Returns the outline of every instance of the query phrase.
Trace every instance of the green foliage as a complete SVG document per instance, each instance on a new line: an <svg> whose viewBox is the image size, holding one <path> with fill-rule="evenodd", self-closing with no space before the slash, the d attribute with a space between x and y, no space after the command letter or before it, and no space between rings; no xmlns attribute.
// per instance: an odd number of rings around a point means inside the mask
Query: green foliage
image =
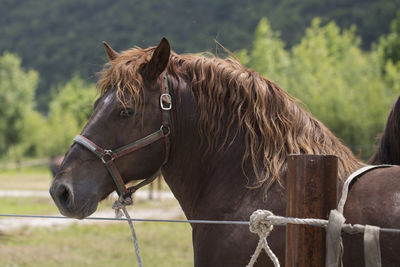
<svg viewBox="0 0 400 267"><path fill-rule="evenodd" d="M282 41L279 40L279 35L270 29L266 20L261 20L256 30L253 48L249 54L242 52L240 56L245 59L250 67L255 69L280 84L298 99L302 100L308 110L319 119L357 153L362 151L364 158L373 152L373 143L377 134L382 131L386 118L391 103L400 92L400 66L389 63L386 67L386 76L381 75L378 52L374 50L370 52L363 52L360 47L360 38L356 36L354 27L343 31L333 22L321 27L320 19L314 19L300 43L287 52L283 48Z"/></svg>
<svg viewBox="0 0 400 267"><path fill-rule="evenodd" d="M57 90L58 92L50 103L50 107L48 121L49 132L47 135L47 140L46 144L49 156L54 156L66 153L65 152L72 143L73 137L78 134L89 118L93 110L93 105L96 93L95 85L87 83L77 76L74 76L71 80L62 87Z"/></svg>
<svg viewBox="0 0 400 267"><path fill-rule="evenodd" d="M87 121L92 112L92 108L96 92L95 85L85 82L77 76L75 76L63 86L55 89L54 97L50 104L50 110L47 118L43 117L38 111L34 110L34 92L38 78L37 72L33 71L24 72L20 67L21 60L13 54L5 53L0 59L0 101L2 104L0 107L0 115L2 119L0 122L0 155L5 155L6 151L14 160L19 160L23 157L54 156L59 155L64 153L72 142L73 137L77 134Z"/></svg>
<svg viewBox="0 0 400 267"><path fill-rule="evenodd" d="M259 70L260 74L266 77L276 77L275 81L283 86L286 85L288 76L288 68L290 65L290 57L288 52L284 48L284 42L279 37L279 33L272 30L269 23L265 17L259 23L255 33L256 38L253 43L253 48L250 53L248 65L257 70Z"/></svg>
<svg viewBox="0 0 400 267"><path fill-rule="evenodd" d="M75 1L55 1L38 3L31 0L25 0L25 5L16 4L12 1L4 2L0 14L0 51L7 49L20 53L24 61L13 54L4 53L0 60L0 156L4 156L6 152L18 159L22 156L52 156L63 154L90 116L96 92L94 85L73 74L78 73L85 77L99 68L105 57L98 57L104 53L100 40L108 40L118 50L137 44L144 47L156 44L163 34L168 36L177 52L192 52L211 48L214 36L229 49L245 48L237 54L242 62L274 81L304 102L307 109L324 123L357 153L361 150L364 157L372 152L375 136L382 130L391 103L400 92L400 11L392 23L390 33L379 39L379 43L369 51L362 51L363 40L368 44L386 31L387 25L400 5L400 1L366 1L361 14L353 2L340 1L333 5L310 0L295 4L294 0L283 0L278 2L252 0L236 5L234 0L197 2L189 7L180 0L160 4L167 13L180 15L168 17L155 16L151 26L144 22L153 18L153 1L108 4L107 0L79 2ZM39 75L34 71L24 71L20 63L36 67L44 77L39 86L38 105L35 106L34 97ZM272 19L261 19L256 29L252 46L250 33L261 16L266 14ZM357 19L370 18L365 24L351 27L353 14ZM386 14L385 21L371 25L376 19L375 13ZM44 105L48 106L48 116L44 117L33 108L45 109ZM311 20L313 16L324 10L329 10L322 18ZM191 14L194 20L187 23L176 23ZM65 84L54 88L52 94L48 93L50 85ZM346 25L347 30L341 30L338 25ZM21 36L29 37L30 43L23 40ZM363 28L367 24L371 26L367 31ZM304 31L310 20L311 26ZM309 7L319 7L315 11ZM328 18L337 22L327 22ZM371 32L377 37L371 38ZM182 18L179 13L186 13ZM119 20L112 20L117 15Z"/></svg>
<svg viewBox="0 0 400 267"><path fill-rule="evenodd" d="M391 29L390 33L386 36L382 36L379 40L378 52L380 56L380 62L382 66L382 70L385 71L386 64L390 61L396 63L400 61L400 10L399 10L396 17L391 24Z"/></svg>
<svg viewBox="0 0 400 267"><path fill-rule="evenodd" d="M33 103L34 93L38 79L38 73L32 70L26 71L21 67L21 59L16 56L16 55L5 52L0 58L0 119L0 155L4 155L9 150L11 146L22 142L26 133L30 131L29 124L26 114L28 114L33 110L34 102Z"/></svg>
<svg viewBox="0 0 400 267"><path fill-rule="evenodd" d="M38 108L42 111L47 111L50 98L48 93L51 87L69 81L75 72L86 78L92 78L94 73L100 70L100 65L106 61L101 41L105 40L118 50L126 49L135 45L146 47L157 44L164 35L171 41L173 49L179 53L212 50L216 47L212 39L216 39L231 51L251 47L252 33L260 19L264 16L269 17L272 28L281 32L282 39L291 47L300 41L306 28L314 17L320 16L323 23L334 21L343 28L348 28L353 24L357 25L357 33L362 36L364 48L368 48L379 36L388 31L389 23L395 16L396 10L400 8L400 0L338 0L334 1L306 0L299 1L291 0L250 0L246 1L232 0L212 0L194 1L172 0L166 1L150 0L146 1L76 0L22 0L18 1L2 0L0 12L0 53L6 50L16 53L23 58L24 65L38 70L41 75L40 85L37 92Z"/></svg>
<svg viewBox="0 0 400 267"><path fill-rule="evenodd" d="M26 126L27 130L22 132L22 141L16 146L21 152L19 153L25 157L29 157L46 156L47 154L46 144L48 140L48 126L45 118L37 111L32 109L25 114Z"/></svg>
<svg viewBox="0 0 400 267"><path fill-rule="evenodd" d="M65 152L72 143L72 140L75 135L79 133L80 129L79 128L76 120L71 113L67 113L63 111L59 107L51 109L51 114L48 121L49 125L49 134L47 140L45 144L48 152L48 155L52 157L64 154Z"/></svg>
<svg viewBox="0 0 400 267"><path fill-rule="evenodd" d="M83 127L89 118L93 110L93 104L95 99L96 93L96 88L94 84L88 83L86 82L78 76L74 76L72 79L63 86L57 89L58 92L51 102L50 105L50 118L52 112L59 109L66 113L70 113L76 120L79 128Z"/></svg>

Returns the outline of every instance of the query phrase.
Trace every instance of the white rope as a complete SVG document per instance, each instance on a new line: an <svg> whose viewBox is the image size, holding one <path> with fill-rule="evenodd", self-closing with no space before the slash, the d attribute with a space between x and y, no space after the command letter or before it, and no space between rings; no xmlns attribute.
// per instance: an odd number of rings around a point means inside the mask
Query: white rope
<svg viewBox="0 0 400 267"><path fill-rule="evenodd" d="M250 260L248 267L252 267L256 261L263 248L269 257L276 267L280 266L279 261L268 245L267 238L269 234L273 229L273 225L285 225L289 224L306 225L315 226L320 227L327 228L329 221L327 220L321 219L301 218L285 217L273 215L273 213L267 210L256 210L250 217L250 231L259 235L259 241L255 251ZM342 229L344 231L351 234L358 233L364 233L366 226L357 224L343 224Z"/></svg>
<svg viewBox="0 0 400 267"><path fill-rule="evenodd" d="M329 216L329 221L326 232L326 248L325 267L337 267L341 266L342 257L343 253L343 246L341 234L343 225L345 221L343 214L336 210L331 210Z"/></svg>
<svg viewBox="0 0 400 267"><path fill-rule="evenodd" d="M266 222L269 224L282 226L283 225L291 224L302 225L307 225L325 228L327 228L328 223L329 221L324 219L304 218L285 217L281 216L273 215L270 211L266 210L258 210L253 213L254 214L255 212L259 213L263 212L268 214L271 213L271 215L269 215L264 219L268 221ZM349 224L344 224L342 228L342 230L348 233L352 234L359 233L363 233L365 228L365 226L364 225L354 224L355 225ZM251 225L251 220L250 223Z"/></svg>
<svg viewBox="0 0 400 267"><path fill-rule="evenodd" d="M132 235L132 237L135 249L135 253L137 258L139 267L143 267L142 259L141 259L138 242L137 239L134 227L133 228L133 224L131 220L129 220L128 223L130 227ZM124 213L126 218L129 219L130 219L130 216L125 207L122 209Z"/></svg>
<svg viewBox="0 0 400 267"><path fill-rule="evenodd" d="M139 267L143 267L142 259L141 259L139 247L134 227L132 221L132 220L126 208L127 205L132 205L133 201L131 197L125 197L125 198L121 196L118 200L115 201L112 207L115 210L116 218L121 218L122 214L121 209L123 213L128 220L128 223L131 230L132 238L134 244L135 252Z"/></svg>
<svg viewBox="0 0 400 267"><path fill-rule="evenodd" d="M125 218L96 217L87 217L81 220L113 221L121 221L144 222L171 223L180 223L203 224L233 225L249 225L249 221L235 221L201 220L183 220L161 219L154 219L132 218L129 219ZM76 220L78 219L63 216L51 215L37 215L15 214L0 214L0 217L30 218L37 219L51 219L72 220ZM286 218L292 221L287 223L293 223L297 220L312 220L308 225L319 227L325 227L325 225L314 223L311 222L318 219L303 219L288 217L284 217L273 215L270 218L275 222L281 222L283 223L276 223L273 225L282 226L286 225L281 218ZM364 232L364 226L357 224L352 225L348 223L343 230L346 232L351 234ZM400 229L392 228L379 228L379 232L391 233L396 234L400 234Z"/></svg>
<svg viewBox="0 0 400 267"><path fill-rule="evenodd" d="M267 240L268 235L273 229L273 225L268 217L274 214L269 211L260 210L256 210L250 217L250 224L249 228L251 232L259 235L259 241L255 251L251 258L249 263L246 267L251 267L253 266L262 250L263 248L267 254L273 262L275 267L281 267L278 259L269 246Z"/></svg>
<svg viewBox="0 0 400 267"><path fill-rule="evenodd" d="M382 265L381 260L381 256L379 240L379 227L367 225L366 226L364 234L364 258L365 266L368 267L381 267Z"/></svg>

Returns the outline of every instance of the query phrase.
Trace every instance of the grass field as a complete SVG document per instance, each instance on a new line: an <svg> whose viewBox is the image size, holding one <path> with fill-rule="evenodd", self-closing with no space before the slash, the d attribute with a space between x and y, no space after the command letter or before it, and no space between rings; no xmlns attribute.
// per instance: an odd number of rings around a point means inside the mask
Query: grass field
<svg viewBox="0 0 400 267"><path fill-rule="evenodd" d="M48 198L42 197L0 197L0 213L7 214L22 214L43 215L58 214L59 212L53 201L49 196ZM128 210L132 210L133 212L138 209L142 210L145 209L163 209L167 210L172 207L179 205L175 199L168 199L160 201L153 201L140 199L135 202L133 207L128 207ZM108 211L113 212L112 207L113 202L114 204L114 199L108 198L101 202L98 207L97 211Z"/></svg>
<svg viewBox="0 0 400 267"><path fill-rule="evenodd" d="M48 168L41 166L37 167L32 167L22 168L22 170L10 169L12 170L0 170L0 190L42 190L47 191L49 188L52 181L52 176ZM168 186L163 179L161 185L161 190L169 190ZM158 186L158 180L154 185L154 191L156 191ZM147 190L150 185L146 185L143 189ZM128 185L133 185L132 183Z"/></svg>
<svg viewBox="0 0 400 267"><path fill-rule="evenodd" d="M5 232L0 232L0 266L132 266L137 266L130 231L126 222L84 225L76 224L47 228L31 228L27 227ZM145 266L193 266L193 256L191 240L191 227L187 224L157 223L135 223L136 230L143 260ZM44 168L31 168L20 171L10 171L0 172L0 190L47 190L51 181L50 173ZM44 197L0 197L0 213L23 214L58 214L58 210L50 198ZM179 205L176 200L165 200L159 201L137 200L134 209L166 209ZM112 199L107 199L99 205L99 210L111 210Z"/></svg>
<svg viewBox="0 0 400 267"><path fill-rule="evenodd" d="M31 167L27 168L23 168L21 171L16 170L12 170L0 171L0 190L43 190L47 191L49 188L52 179L51 174L48 168L42 167Z"/></svg>
<svg viewBox="0 0 400 267"><path fill-rule="evenodd" d="M6 214L30 214L39 215L50 214L54 214L58 213L58 210L54 203L49 198L37 197L0 197L0 212Z"/></svg>
<svg viewBox="0 0 400 267"><path fill-rule="evenodd" d="M128 266L137 266L129 228L126 223L110 223L97 225L72 225L66 228L58 229L47 229L41 228L31 229L25 228L11 233L0 235L0 266ZM145 266L193 266L193 251L192 253L190 226L186 224L140 223L136 223L135 227L143 260Z"/></svg>

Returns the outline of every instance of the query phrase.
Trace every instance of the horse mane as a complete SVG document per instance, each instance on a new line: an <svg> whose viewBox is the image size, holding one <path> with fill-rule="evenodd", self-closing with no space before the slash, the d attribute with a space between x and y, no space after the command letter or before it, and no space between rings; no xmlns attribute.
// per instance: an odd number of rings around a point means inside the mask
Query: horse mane
<svg viewBox="0 0 400 267"><path fill-rule="evenodd" d="M280 182L279 178L285 165L287 155L303 153L312 154L333 154L339 157L339 176L341 180L361 165L353 155L351 151L320 122L303 109L299 103L273 82L261 76L256 72L243 66L236 60L229 58L223 59L212 56L201 56L192 54L180 55L172 52L167 69L168 74L187 81L197 102L199 113L199 131L206 141L208 149L228 147L234 141L228 138L233 134L235 139L239 132L244 134L245 152L243 156L242 165L249 160L257 177L252 186L257 188L267 184L267 189L276 181ZM109 88L116 88L117 94L123 102L123 92L128 91L133 98L135 103L140 107L140 89L143 83L139 72L141 65L149 61L155 47L146 49L136 48L123 52L121 56L108 63L99 80L99 86L101 93L105 93ZM222 143L217 143L215 136L222 136Z"/></svg>
<svg viewBox="0 0 400 267"><path fill-rule="evenodd" d="M399 138L400 134L400 96L394 103L388 117L383 133L380 138L379 142L378 147L375 153L368 162L370 164L391 164L400 165L400 142Z"/></svg>

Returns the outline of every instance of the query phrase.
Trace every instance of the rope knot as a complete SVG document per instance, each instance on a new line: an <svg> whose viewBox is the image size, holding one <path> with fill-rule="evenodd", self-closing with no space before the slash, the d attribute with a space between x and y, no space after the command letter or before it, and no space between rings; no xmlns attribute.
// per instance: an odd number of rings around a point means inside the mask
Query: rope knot
<svg viewBox="0 0 400 267"><path fill-rule="evenodd" d="M273 225L271 221L268 217L273 215L273 213L269 211L265 210L255 210L250 217L250 224L249 228L251 232L265 237L269 235L269 234L273 229Z"/></svg>
<svg viewBox="0 0 400 267"><path fill-rule="evenodd" d="M115 211L116 218L121 218L123 215L122 211L120 211L126 207L126 206L131 205L133 204L133 200L132 197L128 196L120 196L114 203L112 206L112 209L116 210Z"/></svg>
<svg viewBox="0 0 400 267"><path fill-rule="evenodd" d="M252 233L256 233L259 237L259 241L255 251L251 258L249 263L246 267L253 267L261 251L264 249L267 254L273 263L275 267L280 267L279 261L275 254L273 253L268 244L267 239L268 235L273 229L273 223L269 217L274 215L273 213L267 210L255 210L250 217L249 228Z"/></svg>

